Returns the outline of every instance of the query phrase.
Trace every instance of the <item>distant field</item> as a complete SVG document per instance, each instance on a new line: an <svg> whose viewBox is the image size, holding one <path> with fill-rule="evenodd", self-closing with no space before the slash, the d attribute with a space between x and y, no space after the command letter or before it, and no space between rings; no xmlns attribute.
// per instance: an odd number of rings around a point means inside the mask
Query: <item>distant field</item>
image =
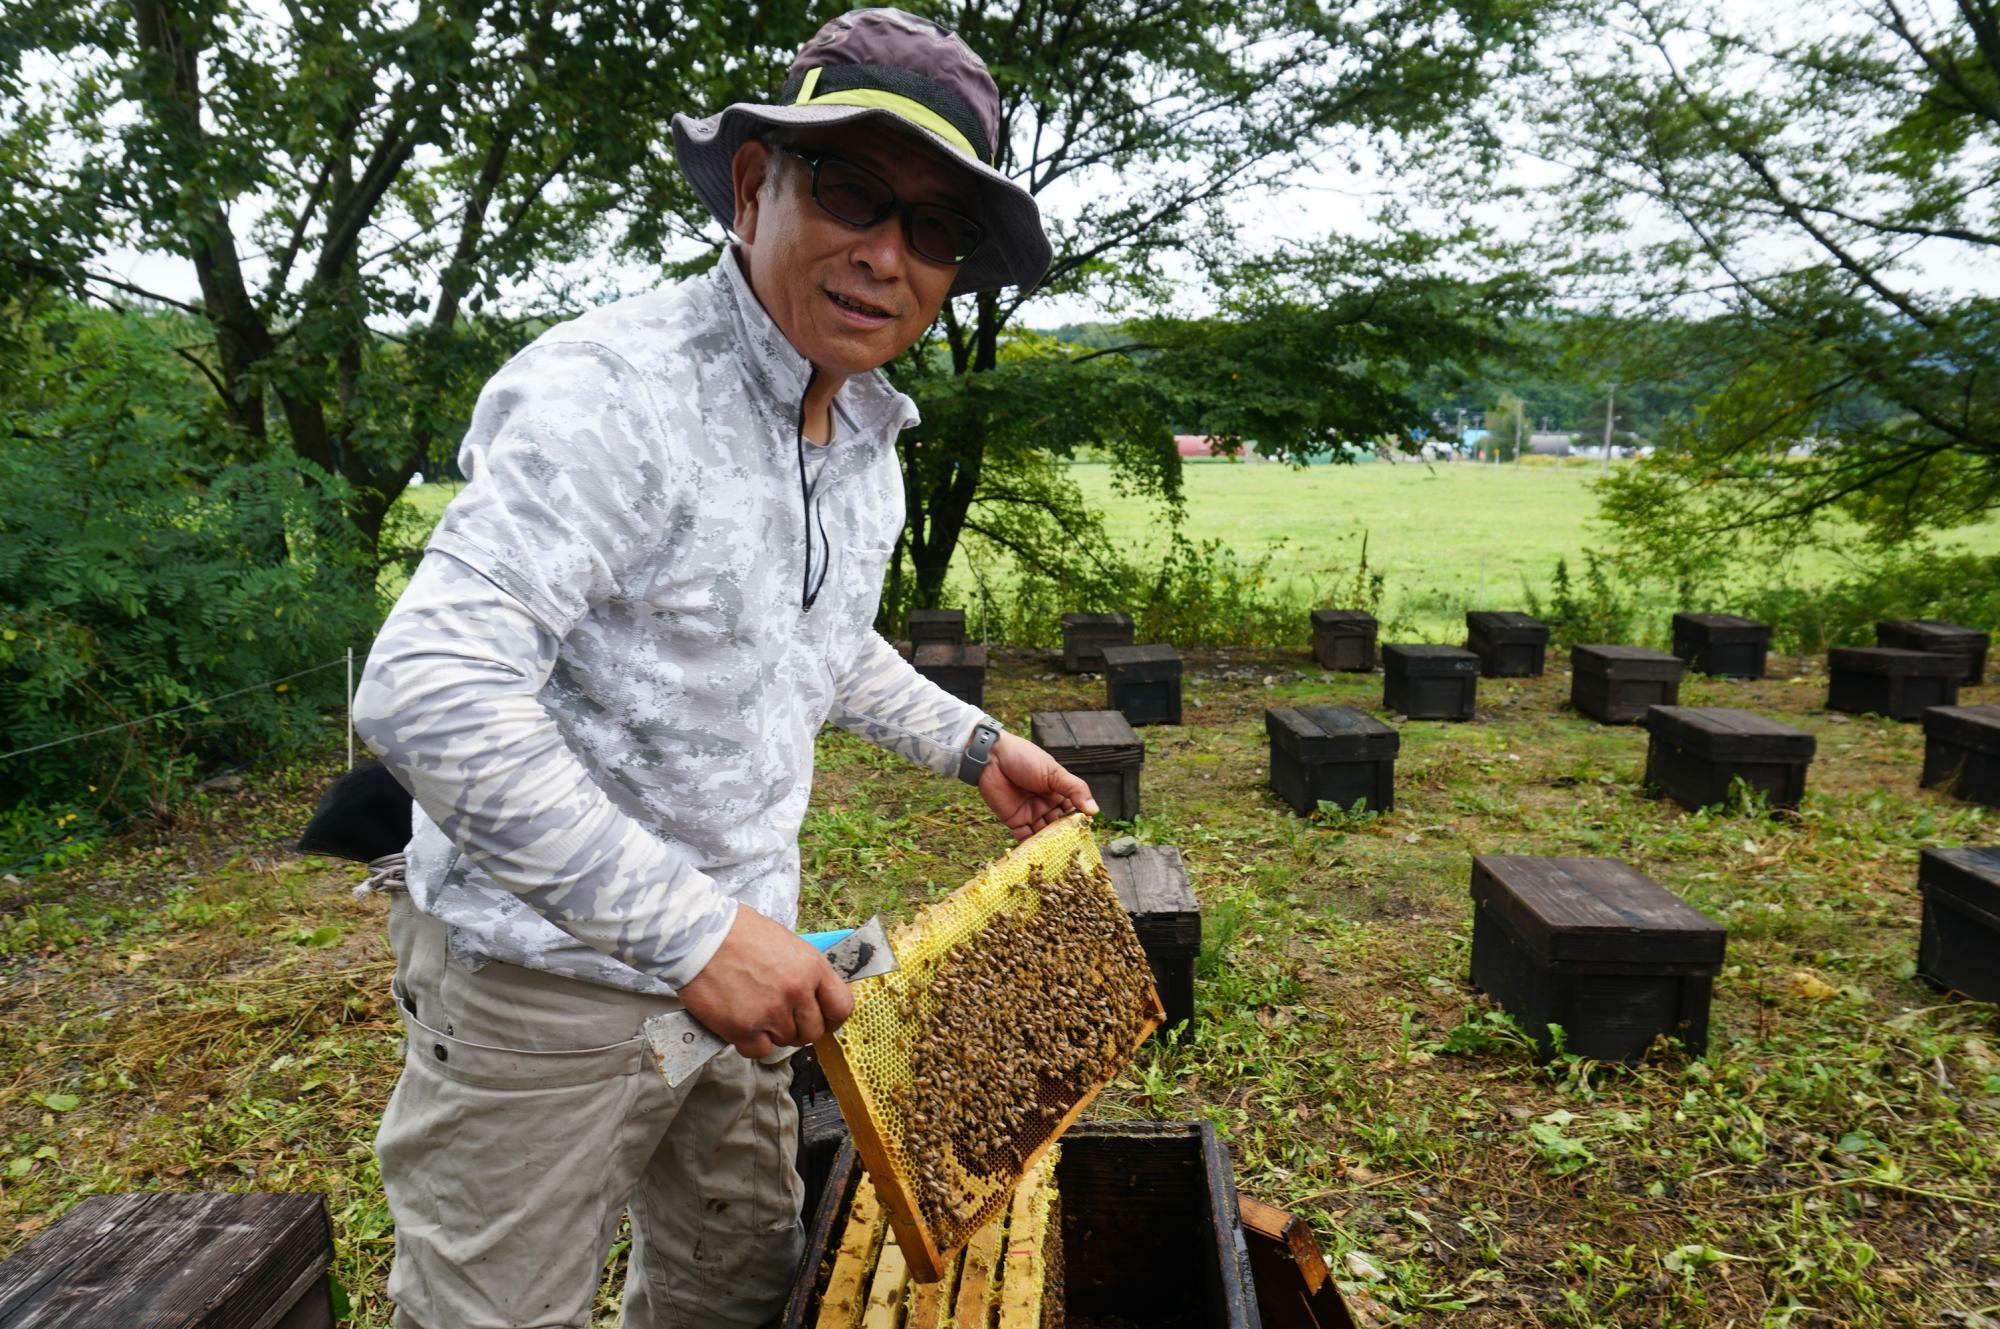
<svg viewBox="0 0 2000 1329"><path fill-rule="evenodd" d="M1352 585L1365 537L1369 567L1386 575L1386 612L1406 629L1442 641L1461 628L1466 608L1521 608L1526 586L1545 596L1557 560L1567 558L1576 571L1586 550L1609 547L1609 534L1596 520L1595 465L1364 464L1305 468L1203 461L1186 466L1187 532L1195 540L1221 539L1248 558L1271 554L1271 573L1281 588L1306 595ZM1083 463L1070 469L1088 499L1105 513L1112 540L1132 553L1165 543L1159 506L1115 494L1108 465ZM1839 556L1822 552L1806 555L1784 570L1761 564L1753 570L1758 578L1814 585L1851 570ZM404 501L435 521L457 486L429 485L410 491ZM1954 535L1949 543L2000 553L2000 521Z"/></svg>

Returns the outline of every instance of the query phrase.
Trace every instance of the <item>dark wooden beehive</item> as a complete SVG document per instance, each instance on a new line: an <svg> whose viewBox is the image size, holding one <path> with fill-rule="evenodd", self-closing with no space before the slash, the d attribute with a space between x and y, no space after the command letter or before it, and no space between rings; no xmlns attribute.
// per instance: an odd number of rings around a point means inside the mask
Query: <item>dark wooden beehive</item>
<svg viewBox="0 0 2000 1329"><path fill-rule="evenodd" d="M927 643L962 644L965 639L965 615L962 609L911 609L908 614L907 629L913 650Z"/></svg>
<svg viewBox="0 0 2000 1329"><path fill-rule="evenodd" d="M333 1255L332 1233L324 1197L317 1194L199 1193L191 1194L136 1193L89 1196L0 1265L0 1325L12 1329L53 1329L88 1326L163 1329L329 1329L335 1321L328 1275Z"/></svg>
<svg viewBox="0 0 2000 1329"><path fill-rule="evenodd" d="M1652 705L1676 705L1684 664L1677 656L1634 646L1606 644L1574 645L1571 652L1572 679L1571 702L1577 710L1607 724L1625 724L1640 721Z"/></svg>
<svg viewBox="0 0 2000 1329"><path fill-rule="evenodd" d="M1901 721L1916 721L1929 707L1954 705L1957 701L1958 679L1964 667L1961 657L1895 648L1857 648L1830 649L1827 709L1849 712L1877 714Z"/></svg>
<svg viewBox="0 0 2000 1329"><path fill-rule="evenodd" d="M1963 659L1964 670L1959 679L1961 685L1977 685L1983 682L1985 665L1990 645L1990 635L1977 629L1935 620L1886 620L1876 623L1877 644L1881 646L1959 656Z"/></svg>
<svg viewBox="0 0 2000 1329"><path fill-rule="evenodd" d="M1549 630L1544 623L1526 614L1509 611L1468 611L1467 616L1467 647L1479 657L1482 674L1487 677L1539 677L1544 673Z"/></svg>
<svg viewBox="0 0 2000 1329"><path fill-rule="evenodd" d="M1194 970L1201 943L1200 911L1178 848L1142 844L1129 856L1106 855L1103 861L1120 900L1127 911L1150 964L1166 1017L1155 1037L1191 1037L1194 1012Z"/></svg>
<svg viewBox="0 0 2000 1329"><path fill-rule="evenodd" d="M1064 1320L1155 1329L1259 1329L1254 1286L1228 1149L1208 1122L1116 1122L1085 1120L1062 1135L1055 1180L1060 1198ZM863 1171L851 1144L836 1159L818 1209L808 1217L804 1257L780 1324L783 1329L808 1329L817 1323L818 1303L832 1269L849 1204Z"/></svg>
<svg viewBox="0 0 2000 1329"><path fill-rule="evenodd" d="M1922 899L1922 917L1917 970L1936 985L1988 1003L2000 1003L2000 846L1952 848L1925 848L1920 855L1919 888Z"/></svg>
<svg viewBox="0 0 2000 1329"><path fill-rule="evenodd" d="M1377 619L1363 610L1316 609L1311 614L1314 658L1323 669L1347 672L1372 672L1376 664Z"/></svg>
<svg viewBox="0 0 2000 1329"><path fill-rule="evenodd" d="M1360 802L1367 811L1386 813L1394 809L1394 769L1401 739L1396 729L1352 706L1315 705L1266 709L1271 786L1298 815L1311 815L1323 801L1348 810Z"/></svg>
<svg viewBox="0 0 2000 1329"><path fill-rule="evenodd" d="M1672 618L1673 653L1699 674L1750 680L1764 678L1772 631L1769 625L1736 615L1720 613L1676 613Z"/></svg>
<svg viewBox="0 0 2000 1329"><path fill-rule="evenodd" d="M917 672L953 695L973 706L983 706L987 664L987 648L983 643L959 644L932 642L917 646L913 652L913 664Z"/></svg>
<svg viewBox="0 0 2000 1329"><path fill-rule="evenodd" d="M1803 797L1807 768L1814 757L1817 742L1810 734L1749 711L1739 709L1656 706L1649 709L1643 722L1650 736L1645 780L1681 804L1694 810L1727 802L1732 784L1737 779L1764 795L1772 809L1796 809Z"/></svg>
<svg viewBox="0 0 2000 1329"><path fill-rule="evenodd" d="M1926 747L1921 782L1924 786L1938 788L1958 798L2000 808L2000 705L1985 705L1932 707L1923 713Z"/></svg>
<svg viewBox="0 0 2000 1329"><path fill-rule="evenodd" d="M804 1185L803 1213L809 1215L814 1212L839 1149L849 1138L849 1131L812 1047L806 1046L793 1053L790 1062L793 1079L789 1090L799 1116L799 1133L794 1163Z"/></svg>
<svg viewBox="0 0 2000 1329"><path fill-rule="evenodd" d="M1179 651L1171 645L1154 644L1127 646L1107 646L1101 651L1107 688L1107 708L1121 712L1133 726L1156 724L1179 725L1182 721L1182 691L1183 663Z"/></svg>
<svg viewBox="0 0 2000 1329"><path fill-rule="evenodd" d="M1604 1061L1637 1061L1660 1035L1677 1037L1694 1054L1706 1048L1712 981L1724 957L1727 931L1627 864L1615 859L1480 855L1474 859L1471 886L1474 909L1471 981L1510 1013L1547 1056L1555 1049L1549 1025L1561 1026L1567 1051Z"/></svg>
<svg viewBox="0 0 2000 1329"><path fill-rule="evenodd" d="M1356 1322L1342 1297L1326 1258L1309 1224L1301 1217L1244 1195L1239 1196L1239 1209L1247 1242L1263 1329L1356 1329Z"/></svg>
<svg viewBox="0 0 2000 1329"><path fill-rule="evenodd" d="M1064 767L1085 780L1099 806L1099 815L1113 821L1129 821L1140 814L1140 776L1145 746L1124 716L1115 710L1092 711L1042 711L1031 714L1031 738Z"/></svg>
<svg viewBox="0 0 2000 1329"><path fill-rule="evenodd" d="M1129 615L1121 613L1067 613L1060 617L1063 640L1063 658L1065 669L1071 672L1100 672L1103 668L1103 649L1107 646L1130 646L1134 639L1134 626Z"/></svg>
<svg viewBox="0 0 2000 1329"><path fill-rule="evenodd" d="M1419 644L1390 644L1383 647L1383 707L1412 719L1472 720L1481 661L1471 650L1445 645Z"/></svg>

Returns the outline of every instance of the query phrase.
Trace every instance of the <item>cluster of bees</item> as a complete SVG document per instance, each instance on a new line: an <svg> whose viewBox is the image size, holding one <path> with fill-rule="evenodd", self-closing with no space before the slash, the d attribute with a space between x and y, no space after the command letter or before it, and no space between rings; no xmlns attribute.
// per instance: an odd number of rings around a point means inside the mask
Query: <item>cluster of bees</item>
<svg viewBox="0 0 2000 1329"><path fill-rule="evenodd" d="M1157 1002L1146 957L1102 867L1075 862L1053 875L1031 865L1022 907L999 913L971 938L944 953L927 982L913 986L904 1014L917 1031L911 1051L912 1077L893 1098L903 1124L901 1144L925 1219L944 1242L985 1222L1035 1149L1048 1139L1070 1107L1125 1066Z"/></svg>

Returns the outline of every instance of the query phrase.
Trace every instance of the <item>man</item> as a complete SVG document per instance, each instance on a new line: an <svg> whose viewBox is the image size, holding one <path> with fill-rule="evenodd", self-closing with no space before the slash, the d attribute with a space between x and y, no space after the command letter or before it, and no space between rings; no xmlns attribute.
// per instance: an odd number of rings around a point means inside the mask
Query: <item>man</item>
<svg viewBox="0 0 2000 1329"><path fill-rule="evenodd" d="M795 1129L783 1052L840 1025L851 999L821 955L795 936L799 826L809 792L814 734L826 719L944 774L968 779L1017 838L1072 810L1096 811L1085 785L1037 748L920 678L871 628L904 507L893 439L916 412L876 371L913 344L951 294L1039 281L1050 255L1033 199L994 169L998 93L982 62L948 30L893 10L861 10L832 21L800 51L778 105L738 104L706 120L675 120L679 159L704 202L739 238L706 277L597 310L548 332L501 370L481 393L461 455L468 479L373 649L355 704L356 727L416 796L406 895L393 898L390 927L409 1051L377 1145L398 1239L390 1286L399 1327L583 1326L621 1212L633 1225L624 1325L758 1325L778 1311L800 1249ZM641 1024L683 1006L736 1048L671 1089L646 1057Z"/></svg>

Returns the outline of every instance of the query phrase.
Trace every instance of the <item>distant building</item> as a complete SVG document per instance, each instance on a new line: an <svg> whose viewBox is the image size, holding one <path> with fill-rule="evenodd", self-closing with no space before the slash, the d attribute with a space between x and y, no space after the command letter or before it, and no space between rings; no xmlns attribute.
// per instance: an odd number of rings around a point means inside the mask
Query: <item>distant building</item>
<svg viewBox="0 0 2000 1329"><path fill-rule="evenodd" d="M1533 432L1527 439L1526 455L1565 457L1572 455L1574 448L1572 434L1564 432Z"/></svg>
<svg viewBox="0 0 2000 1329"><path fill-rule="evenodd" d="M1184 458L1195 457L1208 457L1214 455L1212 444L1209 436L1191 435L1175 435L1175 441L1179 455Z"/></svg>

